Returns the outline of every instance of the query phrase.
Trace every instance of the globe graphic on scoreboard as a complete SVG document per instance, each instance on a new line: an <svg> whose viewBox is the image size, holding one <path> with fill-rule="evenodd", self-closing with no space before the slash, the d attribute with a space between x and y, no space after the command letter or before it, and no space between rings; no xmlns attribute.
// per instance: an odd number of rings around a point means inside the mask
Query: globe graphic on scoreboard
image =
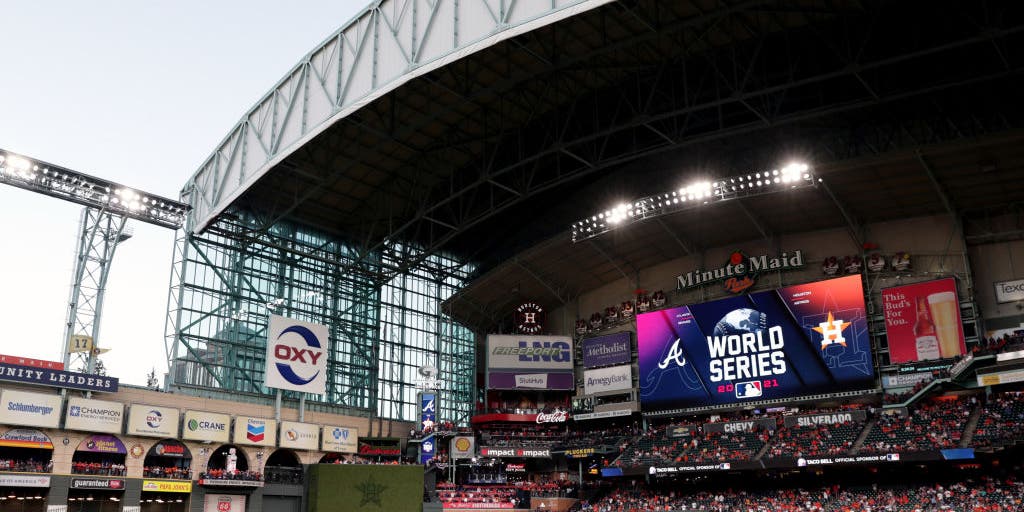
<svg viewBox="0 0 1024 512"><path fill-rule="evenodd" d="M766 315L756 310L748 308L734 309L721 318L715 326L713 334L716 336L724 336L741 334L746 333L755 333L766 328L767 322Z"/></svg>

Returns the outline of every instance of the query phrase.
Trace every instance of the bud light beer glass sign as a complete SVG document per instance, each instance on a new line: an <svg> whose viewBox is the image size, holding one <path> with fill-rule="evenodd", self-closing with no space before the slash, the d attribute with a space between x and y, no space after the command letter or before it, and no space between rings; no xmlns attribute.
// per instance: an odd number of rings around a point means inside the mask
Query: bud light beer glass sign
<svg viewBox="0 0 1024 512"><path fill-rule="evenodd" d="M641 401L644 411L655 411L737 403L870 388L874 386L874 373L860 275L793 286L705 303L643 314L637 316Z"/></svg>

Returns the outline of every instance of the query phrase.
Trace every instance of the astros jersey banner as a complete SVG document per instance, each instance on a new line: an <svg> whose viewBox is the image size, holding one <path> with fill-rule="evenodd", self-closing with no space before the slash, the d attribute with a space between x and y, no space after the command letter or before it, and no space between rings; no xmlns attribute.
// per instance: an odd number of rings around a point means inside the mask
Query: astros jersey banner
<svg viewBox="0 0 1024 512"><path fill-rule="evenodd" d="M794 286L706 303L637 315L641 401L644 411L651 411L737 403L874 387L875 381L860 275Z"/></svg>
<svg viewBox="0 0 1024 512"><path fill-rule="evenodd" d="M325 394L327 356L328 330L326 326L292 319L277 315L270 315L269 321L264 384L268 387L317 394Z"/></svg>

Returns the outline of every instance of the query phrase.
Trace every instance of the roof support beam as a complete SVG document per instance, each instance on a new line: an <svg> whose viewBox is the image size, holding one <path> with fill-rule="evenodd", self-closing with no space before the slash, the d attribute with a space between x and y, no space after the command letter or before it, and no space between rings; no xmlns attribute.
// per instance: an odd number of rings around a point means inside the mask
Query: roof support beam
<svg viewBox="0 0 1024 512"><path fill-rule="evenodd" d="M517 258L513 258L513 262L539 283L553 295L558 300L560 305L564 305L568 302L568 298L564 297L558 288L551 286L551 279L546 279L539 275L539 273L528 266ZM564 289L564 286L559 288Z"/></svg>
<svg viewBox="0 0 1024 512"><path fill-rule="evenodd" d="M946 258L950 251L953 238L957 237L963 245L961 246L966 249L966 242L961 217L951 200L943 185L939 180L932 166L927 160L921 150L917 149L915 154L925 173L950 216L953 224L953 230L947 243L946 249L939 259L939 268L944 271ZM967 276L969 286L970 276Z"/></svg>
<svg viewBox="0 0 1024 512"><path fill-rule="evenodd" d="M624 259L624 262L631 267L632 273L634 277L630 277L617 262L614 258L613 258L603 249L600 246L594 238L587 241L598 253L611 263L616 270L635 288L637 287L637 280L635 276L638 273L631 263Z"/></svg>
<svg viewBox="0 0 1024 512"><path fill-rule="evenodd" d="M861 250L866 236L863 227L849 211L842 201L839 200L828 185L827 182L822 179L819 184L839 210L845 220L848 233L858 250Z"/></svg>
<svg viewBox="0 0 1024 512"><path fill-rule="evenodd" d="M752 223L761 235L764 240L771 240L771 235L770 231L766 229L762 222L757 219L749 209L745 206L741 200L737 200L736 203L740 209Z"/></svg>
<svg viewBox="0 0 1024 512"><path fill-rule="evenodd" d="M686 256L691 255L694 251L691 243L682 241L683 240L677 233L670 229L660 217L655 217L654 219L657 224L662 227L671 239L681 248L682 248Z"/></svg>

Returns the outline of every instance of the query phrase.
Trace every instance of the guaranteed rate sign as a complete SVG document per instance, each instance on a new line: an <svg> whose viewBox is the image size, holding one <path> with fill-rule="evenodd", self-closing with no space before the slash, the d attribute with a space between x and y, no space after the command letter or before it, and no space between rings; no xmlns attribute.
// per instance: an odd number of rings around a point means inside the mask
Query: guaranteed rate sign
<svg viewBox="0 0 1024 512"><path fill-rule="evenodd" d="M841 278L643 314L637 316L641 399L643 410L650 411L729 404L874 387L874 375L861 281L859 275Z"/></svg>

